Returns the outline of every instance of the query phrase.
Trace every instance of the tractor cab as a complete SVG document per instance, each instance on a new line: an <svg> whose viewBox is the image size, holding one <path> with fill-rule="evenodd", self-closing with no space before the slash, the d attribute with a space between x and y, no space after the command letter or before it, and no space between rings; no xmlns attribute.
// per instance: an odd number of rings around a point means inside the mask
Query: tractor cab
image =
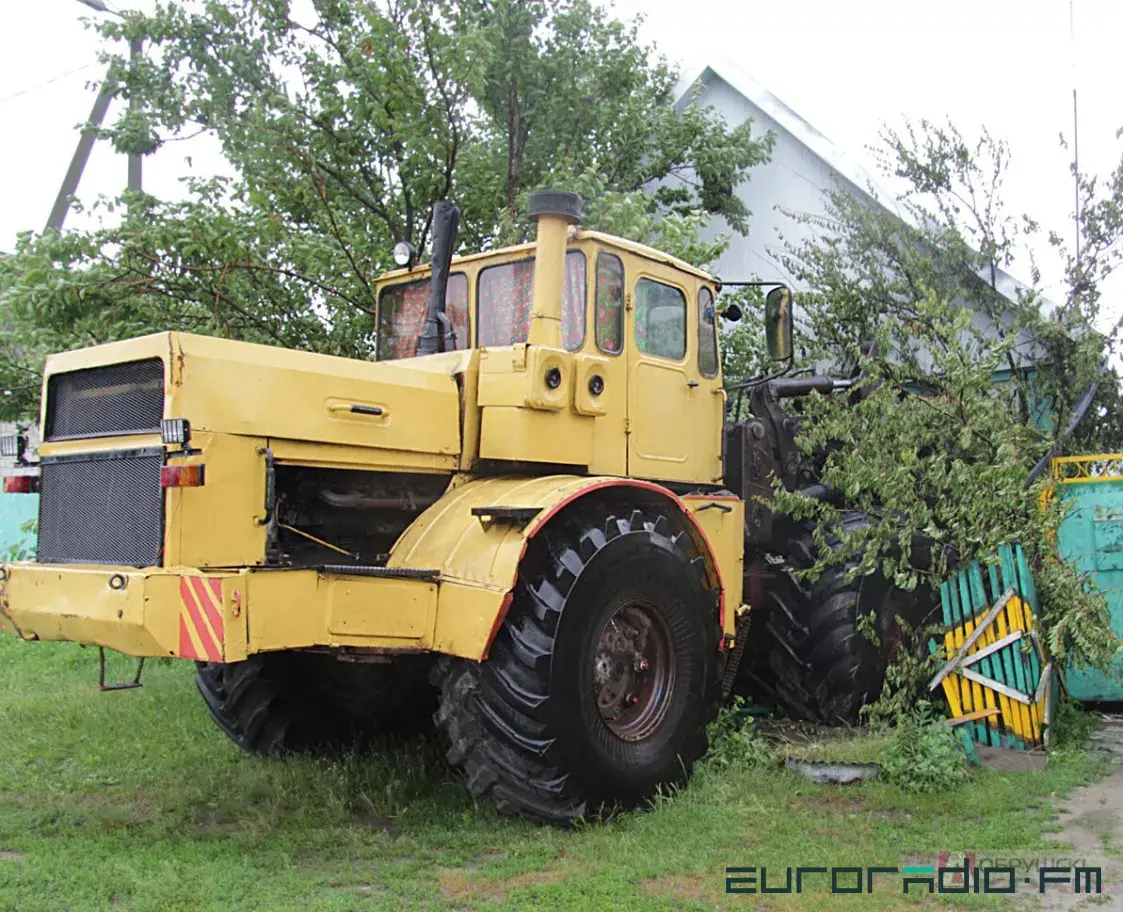
<svg viewBox="0 0 1123 912"><path fill-rule="evenodd" d="M479 403L483 410L481 457L581 465L593 473L710 484L722 482L721 447L724 396L719 358L715 301L720 285L710 274L650 247L596 231L578 229L564 211L539 211L538 241L449 259L446 271L437 260L440 238L434 238L434 264L397 269L378 278L378 360L407 359L426 353L426 322L437 318L446 326L435 333L446 343L441 350L479 350ZM434 273L444 272L444 293L436 302Z"/></svg>

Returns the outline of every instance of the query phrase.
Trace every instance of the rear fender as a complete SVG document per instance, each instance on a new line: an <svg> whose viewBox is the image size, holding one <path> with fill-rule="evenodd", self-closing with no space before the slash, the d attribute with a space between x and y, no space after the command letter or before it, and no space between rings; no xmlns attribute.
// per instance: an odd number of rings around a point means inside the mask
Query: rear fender
<svg viewBox="0 0 1123 912"><path fill-rule="evenodd" d="M737 498L680 498L666 488L650 482L621 478L556 475L533 478L490 478L470 481L456 486L420 516L394 546L387 565L394 567L440 571L440 585L432 650L478 660L485 659L513 597L518 570L530 542L556 514L577 501L612 488L632 488L648 503L654 498L664 502L673 513L680 516L706 566L705 583L717 596L721 623L726 633L733 616L726 602L739 603L741 583L740 563L743 534L743 505ZM723 504L708 516L706 504L719 501ZM710 542L716 530L723 540Z"/></svg>

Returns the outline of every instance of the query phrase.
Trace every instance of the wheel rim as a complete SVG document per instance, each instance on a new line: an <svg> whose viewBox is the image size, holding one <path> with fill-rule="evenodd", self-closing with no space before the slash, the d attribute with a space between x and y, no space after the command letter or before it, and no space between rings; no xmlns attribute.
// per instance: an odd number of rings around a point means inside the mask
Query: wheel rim
<svg viewBox="0 0 1123 912"><path fill-rule="evenodd" d="M642 602L632 602L617 609L607 620L599 635L592 665L594 692L598 711L609 730L623 741L638 741L651 735L663 721L672 698L675 680L673 640L662 616L653 606Z"/></svg>

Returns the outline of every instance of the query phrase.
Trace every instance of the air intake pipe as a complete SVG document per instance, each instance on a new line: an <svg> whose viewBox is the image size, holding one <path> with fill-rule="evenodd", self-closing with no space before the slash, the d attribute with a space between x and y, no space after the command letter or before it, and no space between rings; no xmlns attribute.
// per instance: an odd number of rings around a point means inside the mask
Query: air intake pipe
<svg viewBox="0 0 1123 912"><path fill-rule="evenodd" d="M537 238L534 273L532 308L528 339L530 345L561 348L562 295L563 291L568 227L578 222L582 215L582 198L576 193L554 190L540 190L529 194L528 215L537 222Z"/></svg>
<svg viewBox="0 0 1123 912"><path fill-rule="evenodd" d="M445 310L447 290L452 257L456 244L460 210L454 202L440 201L434 205L433 214L432 257L428 307L416 350L416 355L425 355L456 349L455 332Z"/></svg>

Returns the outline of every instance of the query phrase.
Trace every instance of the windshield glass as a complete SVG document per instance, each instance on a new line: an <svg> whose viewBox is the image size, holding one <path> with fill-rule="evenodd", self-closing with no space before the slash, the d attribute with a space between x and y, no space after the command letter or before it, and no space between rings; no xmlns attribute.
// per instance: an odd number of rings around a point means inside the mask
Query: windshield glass
<svg viewBox="0 0 1123 912"><path fill-rule="evenodd" d="M387 360L414 357L427 310L429 295L429 278L416 281L389 286L382 290L379 300L377 360ZM446 311L455 333L457 350L469 347L468 317L468 281L465 273L453 273L449 278L445 299Z"/></svg>
<svg viewBox="0 0 1123 912"><path fill-rule="evenodd" d="M528 338L533 289L534 259L530 258L485 268L480 272L477 289L478 344L482 347L512 345L526 342ZM586 260L583 251L569 251L566 256L562 306L562 342L567 351L581 349L585 334Z"/></svg>

